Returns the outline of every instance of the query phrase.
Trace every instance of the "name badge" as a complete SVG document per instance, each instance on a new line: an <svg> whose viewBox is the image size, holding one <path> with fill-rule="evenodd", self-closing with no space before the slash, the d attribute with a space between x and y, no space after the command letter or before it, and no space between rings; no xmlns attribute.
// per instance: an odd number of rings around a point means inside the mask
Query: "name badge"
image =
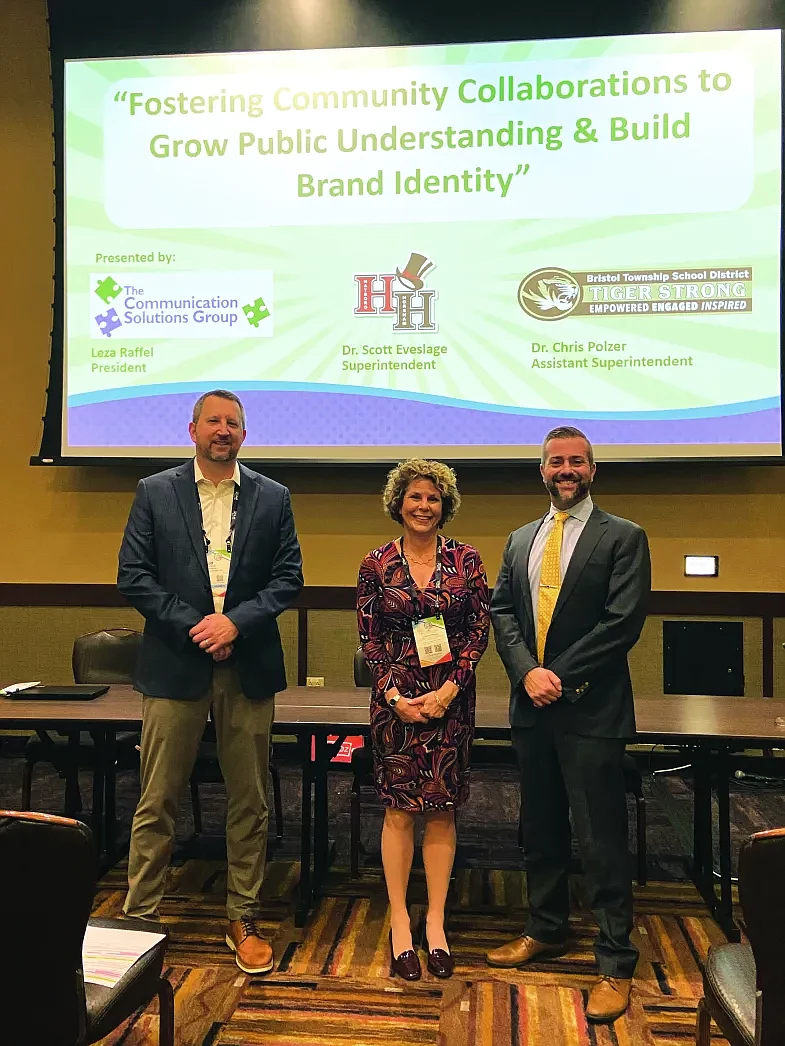
<svg viewBox="0 0 785 1046"><path fill-rule="evenodd" d="M231 553L226 550L214 550L210 549L207 553L207 563L213 597L215 612L222 613L227 589L229 572L231 561Z"/></svg>
<svg viewBox="0 0 785 1046"><path fill-rule="evenodd" d="M419 660L422 667L426 667L436 664L452 661L452 655L444 621L441 615L432 617L420 619L413 624L413 632Z"/></svg>

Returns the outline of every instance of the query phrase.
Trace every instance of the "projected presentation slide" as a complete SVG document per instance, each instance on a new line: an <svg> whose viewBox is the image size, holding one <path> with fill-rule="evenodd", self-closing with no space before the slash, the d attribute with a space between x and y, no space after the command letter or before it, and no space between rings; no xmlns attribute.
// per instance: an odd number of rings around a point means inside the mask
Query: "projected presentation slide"
<svg viewBox="0 0 785 1046"><path fill-rule="evenodd" d="M249 413L245 453L259 458L345 461L388 460L419 450L460 459L515 459L536 455L544 432L558 423L578 424L609 459L766 456L781 454L780 366L781 44L778 30L525 42L195 55L65 63L65 456L169 457L186 449L189 408L200 392L219 386L239 393Z"/></svg>

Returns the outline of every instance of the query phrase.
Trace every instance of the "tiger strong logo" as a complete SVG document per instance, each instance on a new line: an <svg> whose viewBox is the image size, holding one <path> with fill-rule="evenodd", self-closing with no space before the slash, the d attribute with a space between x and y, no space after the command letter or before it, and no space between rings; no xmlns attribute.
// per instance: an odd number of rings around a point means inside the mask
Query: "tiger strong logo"
<svg viewBox="0 0 785 1046"><path fill-rule="evenodd" d="M575 277L566 270L558 268L542 268L531 273L521 282L518 292L518 301L524 311L535 319L550 320L562 319L572 313L581 300L581 289Z"/></svg>
<svg viewBox="0 0 785 1046"><path fill-rule="evenodd" d="M645 270L603 270L574 272L558 267L545 267L534 270L522 279L517 292L518 304L528 316L541 321L562 320L569 316L647 315L656 314L666 315L703 312L752 312L753 271L751 265Z"/></svg>

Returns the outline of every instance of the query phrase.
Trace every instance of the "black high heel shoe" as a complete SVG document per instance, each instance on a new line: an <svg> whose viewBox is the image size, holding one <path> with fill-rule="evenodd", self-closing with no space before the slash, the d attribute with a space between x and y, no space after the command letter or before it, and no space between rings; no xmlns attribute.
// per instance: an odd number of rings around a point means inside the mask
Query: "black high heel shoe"
<svg viewBox="0 0 785 1046"><path fill-rule="evenodd" d="M422 945L427 954L427 970L434 976L440 979L448 979L453 975L455 964L454 959L451 953L440 948L431 949L428 943L426 925L423 920L422 929Z"/></svg>
<svg viewBox="0 0 785 1046"><path fill-rule="evenodd" d="M398 976L407 981L415 981L420 979L422 974L420 962L416 952L412 949L406 950L396 957L393 950L392 930L390 930L389 938L390 956L390 976Z"/></svg>

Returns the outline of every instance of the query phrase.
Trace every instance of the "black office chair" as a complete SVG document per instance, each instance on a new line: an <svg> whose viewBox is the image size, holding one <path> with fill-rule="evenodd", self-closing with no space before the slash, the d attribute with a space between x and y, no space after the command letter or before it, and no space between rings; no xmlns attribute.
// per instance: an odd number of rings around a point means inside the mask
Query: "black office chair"
<svg viewBox="0 0 785 1046"><path fill-rule="evenodd" d="M30 810L34 767L40 762L49 762L66 781L65 798L65 812L69 817L79 813L82 807L78 779L78 771L93 769L95 753L94 741L89 732L81 731L78 735L78 743L71 742L68 736L49 731L38 730L25 747L25 762L22 785L22 809ZM78 637L74 642L72 653L72 669L75 682L89 684L130 684L142 638L141 632L126 628L117 628L97 631ZM136 750L139 735L135 732L119 732L116 743L116 770L132 769L138 765L138 754Z"/></svg>
<svg viewBox="0 0 785 1046"><path fill-rule="evenodd" d="M0 924L3 933L0 948L0 1038L5 1046L84 1046L102 1039L157 995L160 1009L160 1046L174 1046L174 1004L171 984L162 975L167 939L157 942L133 964L113 988L83 981L82 945L88 924L122 931L141 930L163 933L161 925L134 920L89 920L95 889L95 852L90 830L80 822L36 813L0 810Z"/></svg>
<svg viewBox="0 0 785 1046"><path fill-rule="evenodd" d="M723 944L710 949L704 968L704 996L697 1007L696 1046L709 1046L712 1017L730 1046L781 1046L785 1041L785 964L782 959L782 942L785 935L785 827L755 834L742 845L739 855L739 896L748 943Z"/></svg>
<svg viewBox="0 0 785 1046"><path fill-rule="evenodd" d="M73 677L76 683L131 684L142 639L140 632L126 628L116 628L85 634L74 641L72 656ZM39 729L26 745L22 787L22 808L30 809L33 774L36 764L44 761L50 763L66 781L65 814L71 817L82 810L78 779L79 770L92 770L95 751L94 741L88 731L79 732L78 744L71 743L68 737ZM198 783L222 780L217 759L214 729L209 723L191 778L191 794L195 831L200 834L202 825ZM121 771L137 767L139 734L135 732L119 732L116 741L116 770ZM277 836L281 839L283 832L283 817L278 770L271 765Z"/></svg>
<svg viewBox="0 0 785 1046"><path fill-rule="evenodd" d="M353 879L359 876L359 855L362 848L360 838L360 815L361 789L373 786L373 768L372 755L368 747L353 750L351 766L353 776L350 799L350 874ZM634 759L629 753L625 753L623 763L626 791L634 796L636 804L637 880L642 887L647 881L646 802L643 794L641 773ZM361 647L357 647L354 657L354 682L356 687L369 689L372 684L372 678ZM516 765L515 754L510 746L495 746L493 765ZM480 754L480 762L473 760L473 766L483 765L483 755L487 759L488 752ZM518 843L522 848L522 829L519 818L518 831ZM475 751L480 753L480 748L475 744Z"/></svg>

